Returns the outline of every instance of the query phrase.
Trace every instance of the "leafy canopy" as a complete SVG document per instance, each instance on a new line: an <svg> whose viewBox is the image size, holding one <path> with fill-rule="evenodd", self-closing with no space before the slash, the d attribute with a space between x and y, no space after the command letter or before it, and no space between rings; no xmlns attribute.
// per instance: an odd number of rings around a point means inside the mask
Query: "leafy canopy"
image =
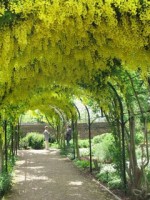
<svg viewBox="0 0 150 200"><path fill-rule="evenodd" d="M10 1L2 1L0 5L0 93L1 105L8 104L17 104L22 101L27 102L34 92L41 87L47 89L58 84L64 87L78 87L82 81L88 84L93 80L93 76L98 73L102 74L106 71L112 73L116 66L116 60L120 62L122 68L128 70L136 70L141 67L143 74L147 74L150 61L149 50L149 40L150 27L149 23L150 17L150 4L148 0L132 0L128 1L122 0L110 0L106 1L98 0L47 0L43 1L39 0L12 0Z"/></svg>

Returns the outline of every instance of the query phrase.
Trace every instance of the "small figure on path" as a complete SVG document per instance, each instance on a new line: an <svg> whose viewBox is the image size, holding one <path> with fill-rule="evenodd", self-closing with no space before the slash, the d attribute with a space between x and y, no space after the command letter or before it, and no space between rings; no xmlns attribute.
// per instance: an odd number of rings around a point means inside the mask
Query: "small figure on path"
<svg viewBox="0 0 150 200"><path fill-rule="evenodd" d="M48 151L49 147L49 142L50 134L48 130L48 126L45 126L45 129L43 133L44 134L45 144L45 149L47 149Z"/></svg>
<svg viewBox="0 0 150 200"><path fill-rule="evenodd" d="M69 143L71 139L72 131L71 126L68 126L67 129L66 133L66 137L65 138L67 142L67 146L69 146L70 143Z"/></svg>

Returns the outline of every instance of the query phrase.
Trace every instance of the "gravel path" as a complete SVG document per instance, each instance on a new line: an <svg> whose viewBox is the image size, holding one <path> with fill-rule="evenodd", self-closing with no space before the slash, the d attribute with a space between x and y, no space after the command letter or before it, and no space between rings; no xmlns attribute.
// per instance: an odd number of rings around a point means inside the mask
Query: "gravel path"
<svg viewBox="0 0 150 200"><path fill-rule="evenodd" d="M14 185L10 194L3 198L3 200L116 200L116 198L110 194L103 188L98 184L89 177L91 176L87 176L74 166L72 162L66 158L61 157L59 154L59 150L53 149L48 150L19 150L18 153L19 159L17 162L15 169L15 176Z"/></svg>

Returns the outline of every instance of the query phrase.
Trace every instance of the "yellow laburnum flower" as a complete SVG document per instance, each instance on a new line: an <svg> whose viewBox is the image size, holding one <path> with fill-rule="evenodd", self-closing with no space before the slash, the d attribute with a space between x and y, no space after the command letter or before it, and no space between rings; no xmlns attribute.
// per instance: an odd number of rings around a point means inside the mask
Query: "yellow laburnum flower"
<svg viewBox="0 0 150 200"><path fill-rule="evenodd" d="M5 9L4 5L1 3L0 4L0 17L4 15Z"/></svg>

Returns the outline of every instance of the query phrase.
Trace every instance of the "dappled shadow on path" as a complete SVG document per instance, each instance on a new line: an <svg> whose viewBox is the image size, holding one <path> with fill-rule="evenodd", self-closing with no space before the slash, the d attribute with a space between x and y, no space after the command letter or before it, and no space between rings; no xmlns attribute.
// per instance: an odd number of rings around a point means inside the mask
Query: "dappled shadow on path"
<svg viewBox="0 0 150 200"><path fill-rule="evenodd" d="M56 200L92 200L90 199L97 200L114 200L115 198L105 191L103 191L94 183L89 179L82 174L79 170L77 170L67 158L60 157L58 150L53 149L49 150L19 150L19 160L17 161L17 165L15 171L15 181L13 189L11 193L4 198L6 200Z"/></svg>

